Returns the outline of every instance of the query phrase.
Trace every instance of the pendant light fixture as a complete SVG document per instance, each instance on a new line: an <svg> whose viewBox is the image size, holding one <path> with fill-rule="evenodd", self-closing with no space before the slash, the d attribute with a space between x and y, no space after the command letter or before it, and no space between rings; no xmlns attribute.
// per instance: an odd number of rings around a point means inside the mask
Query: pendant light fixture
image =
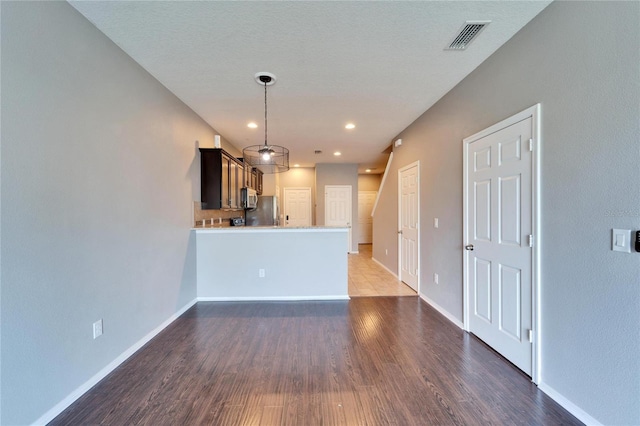
<svg viewBox="0 0 640 426"><path fill-rule="evenodd" d="M260 72L255 75L256 82L264 86L264 110L265 114L264 123L264 145L255 145L249 146L243 149L243 161L253 167L257 168L266 174L279 173L289 171L289 150L281 146L268 144L267 133L267 86L275 84L276 78L273 74L266 72Z"/></svg>

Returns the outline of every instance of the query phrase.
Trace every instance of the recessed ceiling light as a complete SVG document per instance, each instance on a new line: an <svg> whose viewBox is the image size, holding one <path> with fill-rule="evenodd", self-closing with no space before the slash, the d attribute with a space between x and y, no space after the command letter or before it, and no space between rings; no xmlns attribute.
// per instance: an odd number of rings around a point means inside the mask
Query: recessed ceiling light
<svg viewBox="0 0 640 426"><path fill-rule="evenodd" d="M365 172L367 173L369 173L373 170L369 169L366 169Z"/></svg>
<svg viewBox="0 0 640 426"><path fill-rule="evenodd" d="M296 168L301 166L298 164L294 164L294 168L295 166Z"/></svg>
<svg viewBox="0 0 640 426"><path fill-rule="evenodd" d="M254 129L258 127L258 126L255 122L251 122L247 124L247 127Z"/></svg>
<svg viewBox="0 0 640 426"><path fill-rule="evenodd" d="M334 156L340 156L341 154L341 152L337 151L335 153L334 151Z"/></svg>
<svg viewBox="0 0 640 426"><path fill-rule="evenodd" d="M345 128L350 130L355 128L355 124L351 123L349 123L345 125Z"/></svg>

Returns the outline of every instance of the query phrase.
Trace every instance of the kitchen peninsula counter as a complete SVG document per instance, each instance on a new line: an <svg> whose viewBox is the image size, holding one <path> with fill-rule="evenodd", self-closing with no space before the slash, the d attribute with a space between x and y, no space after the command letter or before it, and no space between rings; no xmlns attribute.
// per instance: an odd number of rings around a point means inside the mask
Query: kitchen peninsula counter
<svg viewBox="0 0 640 426"><path fill-rule="evenodd" d="M230 226L208 225L204 227L201 226L192 228L192 230L200 232L203 231L234 231L251 232L269 230L286 232L291 231L307 230L310 231L325 231L348 232L348 228L344 227L324 226L304 226L296 227L274 226Z"/></svg>
<svg viewBox="0 0 640 426"><path fill-rule="evenodd" d="M197 290L198 300L206 301L251 300L325 300L348 299L348 227L260 227L246 226L234 227L211 226L192 228L196 235L197 265Z"/></svg>

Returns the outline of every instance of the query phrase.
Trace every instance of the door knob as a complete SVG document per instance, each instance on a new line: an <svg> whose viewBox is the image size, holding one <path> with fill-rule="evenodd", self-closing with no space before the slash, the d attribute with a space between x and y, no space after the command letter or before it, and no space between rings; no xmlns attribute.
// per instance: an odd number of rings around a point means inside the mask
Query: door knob
<svg viewBox="0 0 640 426"><path fill-rule="evenodd" d="M404 231L400 230L399 229L398 234L403 234L403 232Z"/></svg>
<svg viewBox="0 0 640 426"><path fill-rule="evenodd" d="M474 249L474 245L472 244L468 244L470 245L466 245L465 248L465 249L469 251L473 251Z"/></svg>

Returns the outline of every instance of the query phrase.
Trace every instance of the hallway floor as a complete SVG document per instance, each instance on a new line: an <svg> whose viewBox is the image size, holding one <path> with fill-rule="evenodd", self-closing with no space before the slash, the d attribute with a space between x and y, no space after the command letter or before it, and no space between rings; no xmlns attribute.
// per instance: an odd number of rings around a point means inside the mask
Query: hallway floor
<svg viewBox="0 0 640 426"><path fill-rule="evenodd" d="M359 254L349 254L348 276L348 293L350 297L392 296L417 296L416 291L409 287L372 259L372 244L359 244Z"/></svg>

